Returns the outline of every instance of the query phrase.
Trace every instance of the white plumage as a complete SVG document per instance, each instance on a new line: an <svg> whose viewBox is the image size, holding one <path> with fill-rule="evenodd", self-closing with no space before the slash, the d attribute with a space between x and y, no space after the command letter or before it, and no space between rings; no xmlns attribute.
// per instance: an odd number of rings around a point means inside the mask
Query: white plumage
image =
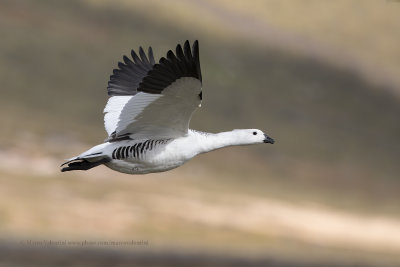
<svg viewBox="0 0 400 267"><path fill-rule="evenodd" d="M175 55L170 49L167 54L167 58L161 58L158 64L155 64L153 53L150 47L147 57L143 49L139 49L139 56L132 50L131 54L133 61L124 55L124 63L118 63L119 69L114 70L109 82L108 91L110 97L104 110L104 120L105 128L109 136L104 143L96 146L62 164L62 171L79 170L86 170L103 164L114 170L131 174L140 174L170 170L183 164L188 160L199 154L227 146L263 143L274 143L274 140L257 129L236 130L215 134L199 132L189 129L189 122L194 111L201 106L202 94L202 81L199 57L198 41L194 42L192 50L187 40L183 48L178 44Z"/></svg>
<svg viewBox="0 0 400 267"><path fill-rule="evenodd" d="M112 96L114 97L110 97L104 109L104 122L105 128L108 134L109 135L110 135L116 130L119 120L120 115L123 108L127 103L133 96ZM159 95L154 95L155 97L159 97ZM151 96L153 95L148 95Z"/></svg>

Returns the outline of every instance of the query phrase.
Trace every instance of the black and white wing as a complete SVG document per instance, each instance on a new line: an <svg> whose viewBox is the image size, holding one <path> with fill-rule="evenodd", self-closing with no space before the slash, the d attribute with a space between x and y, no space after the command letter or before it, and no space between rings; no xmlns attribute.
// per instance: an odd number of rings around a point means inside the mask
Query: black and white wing
<svg viewBox="0 0 400 267"><path fill-rule="evenodd" d="M202 81L199 56L199 48L198 41L194 41L193 48L187 40L183 46L177 45L175 55L170 49L166 58L162 57L156 65L151 48L149 47L148 58L141 47L139 51L140 58L132 51L133 62L124 55L124 63L118 63L119 69L114 70L108 85L108 94L111 96L104 110L105 114L104 118L106 131L109 135L109 141L127 138L139 139L150 138L176 138L187 134L190 120L193 113L201 104L202 96Z"/></svg>

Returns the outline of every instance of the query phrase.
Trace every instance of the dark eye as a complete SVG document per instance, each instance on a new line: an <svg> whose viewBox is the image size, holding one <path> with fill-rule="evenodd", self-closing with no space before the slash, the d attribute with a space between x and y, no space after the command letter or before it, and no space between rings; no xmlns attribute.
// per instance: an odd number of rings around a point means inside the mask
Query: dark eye
<svg viewBox="0 0 400 267"><path fill-rule="evenodd" d="M257 135L257 132L253 132L253 135Z"/></svg>

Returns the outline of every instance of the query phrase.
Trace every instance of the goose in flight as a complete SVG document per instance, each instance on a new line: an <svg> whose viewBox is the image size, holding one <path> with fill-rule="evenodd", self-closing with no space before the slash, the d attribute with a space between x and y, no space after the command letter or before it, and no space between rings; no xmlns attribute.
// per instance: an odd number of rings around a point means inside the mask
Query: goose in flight
<svg viewBox="0 0 400 267"><path fill-rule="evenodd" d="M75 157L71 158L61 165L61 171L86 170L103 164L116 171L131 174L143 174L166 171L180 166L198 154L229 146L263 143L273 144L274 140L258 129L243 129L217 133L207 133L189 129L189 122L194 111L201 105L202 97L202 78L200 66L198 41L194 42L192 48L187 40L183 46L177 45L175 54L169 49L166 58L162 57L156 65L151 46L146 54L141 46L137 55L132 49L131 53L132 59L124 55L123 62L118 62L118 69L114 69L109 81L107 89L110 97L104 110L104 122L108 137L104 142Z"/></svg>

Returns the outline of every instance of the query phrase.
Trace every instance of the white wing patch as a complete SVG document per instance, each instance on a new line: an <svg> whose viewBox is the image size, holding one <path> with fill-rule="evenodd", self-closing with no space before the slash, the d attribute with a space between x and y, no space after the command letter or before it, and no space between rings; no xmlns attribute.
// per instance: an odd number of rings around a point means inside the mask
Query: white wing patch
<svg viewBox="0 0 400 267"><path fill-rule="evenodd" d="M152 94L140 92L133 96L114 96L110 98L104 110L105 114L105 128L110 136L114 131L119 135L123 135L129 133L131 138L137 139L153 137L177 137L186 135L188 130L190 119L192 114L199 106L201 102L199 95L201 91L201 83L198 79L190 77L182 77L163 90L162 94Z"/></svg>
<svg viewBox="0 0 400 267"><path fill-rule="evenodd" d="M104 118L104 122L105 128L109 136L114 132L117 127L120 115L123 108L126 104L133 96L112 96L114 97L110 97L105 107L104 112L105 113Z"/></svg>
<svg viewBox="0 0 400 267"><path fill-rule="evenodd" d="M115 130L117 133L121 132L127 128L131 124L135 122L140 116L143 110L150 104L161 97L163 96L159 94L151 94L147 93L139 92L131 99L126 103L122 110L120 115L118 124Z"/></svg>
<svg viewBox="0 0 400 267"><path fill-rule="evenodd" d="M133 122L137 116L148 104L162 96L158 95L144 93L140 92L133 96L114 96L109 99L106 106L104 110L104 118L105 128L109 136L115 131L118 132L126 128L126 126ZM131 101L135 105L130 105Z"/></svg>

